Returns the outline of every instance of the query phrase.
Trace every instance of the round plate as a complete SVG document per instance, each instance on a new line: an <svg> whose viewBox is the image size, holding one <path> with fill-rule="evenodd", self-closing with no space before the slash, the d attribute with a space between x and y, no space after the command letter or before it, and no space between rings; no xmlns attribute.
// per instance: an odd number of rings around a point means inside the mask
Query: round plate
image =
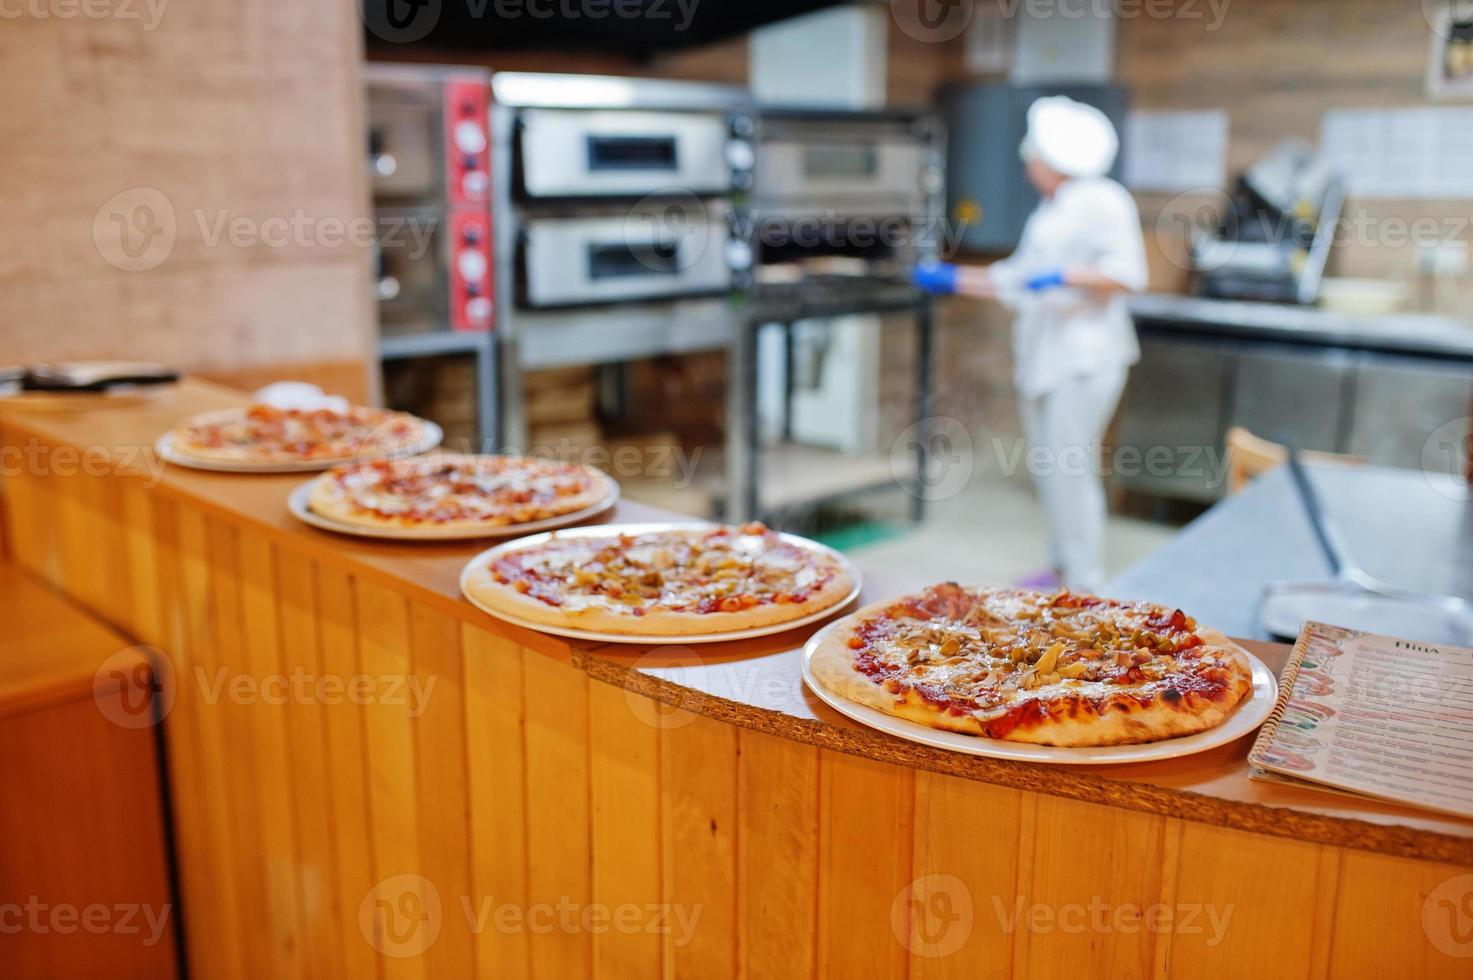
<svg viewBox="0 0 1473 980"><path fill-rule="evenodd" d="M154 447L159 456L170 463L199 470L228 473L273 474L315 472L326 470L341 464L418 455L438 446L443 438L443 430L436 424L427 420L420 420L425 428L424 436L419 443L391 453L272 464L215 461L196 458L174 449L173 432L166 433L158 438Z"/></svg>
<svg viewBox="0 0 1473 980"><path fill-rule="evenodd" d="M443 528L439 527L403 528L360 526L340 522L311 511L309 505L312 489L319 480L328 478L324 475L307 481L293 490L288 499L288 509L293 516L305 523L332 532L362 537L399 540L459 540L519 536L575 524L608 510L619 500L620 492L617 482L609 478L610 491L601 501L588 507L560 516L527 523L479 528Z"/></svg>
<svg viewBox="0 0 1473 980"><path fill-rule="evenodd" d="M1156 761L1189 755L1224 745L1258 729L1268 717L1276 701L1278 690L1275 675L1262 661L1240 647L1252 670L1252 690L1222 724L1202 732L1149 743L1093 747L1060 747L1008 741L939 730L852 702L824 688L813 675L810 662L818 645L830 631L845 626L848 618L829 624L809 638L802 655L802 674L805 684L819 698L840 713L867 726L905 740L962 753L1032 763L1068 765L1105 765Z"/></svg>
<svg viewBox="0 0 1473 980"><path fill-rule="evenodd" d="M484 605L469 594L464 585L471 571L512 550L539 545L555 537L605 536L615 533L634 535L680 529L716 528L720 525L703 522L662 522L650 523L595 525L536 535L497 545L473 557L463 569L460 578L461 592L469 602L495 618L535 631L576 639L608 643L633 643L653 645L690 645L732 641L778 634L823 620L852 603L862 589L860 573L845 556L829 547L796 535L779 533L785 541L832 557L850 575L853 587L843 599L826 608L792 621L728 632L681 635L648 635L602 632L531 622Z"/></svg>

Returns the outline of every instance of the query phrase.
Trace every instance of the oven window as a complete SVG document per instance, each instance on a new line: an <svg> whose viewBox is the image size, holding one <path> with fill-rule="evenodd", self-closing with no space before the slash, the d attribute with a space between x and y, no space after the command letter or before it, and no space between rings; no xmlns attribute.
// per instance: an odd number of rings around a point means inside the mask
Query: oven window
<svg viewBox="0 0 1473 980"><path fill-rule="evenodd" d="M824 145L804 147L803 169L806 177L819 177L861 178L875 176L878 171L878 155L873 145Z"/></svg>
<svg viewBox="0 0 1473 980"><path fill-rule="evenodd" d="M588 168L595 171L622 170L677 170L676 139L672 136L595 135L587 136Z"/></svg>
<svg viewBox="0 0 1473 980"><path fill-rule="evenodd" d="M671 241L666 242L618 243L593 243L588 246L589 278L595 280L637 276L664 275L679 274L678 243Z"/></svg>

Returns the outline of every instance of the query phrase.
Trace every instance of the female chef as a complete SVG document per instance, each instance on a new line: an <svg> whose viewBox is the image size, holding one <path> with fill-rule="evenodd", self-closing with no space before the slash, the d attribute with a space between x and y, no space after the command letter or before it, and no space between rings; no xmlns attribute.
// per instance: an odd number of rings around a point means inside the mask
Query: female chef
<svg viewBox="0 0 1473 980"><path fill-rule="evenodd" d="M1118 137L1108 118L1098 110L1062 96L1040 98L1030 106L1021 153L1028 177L1042 199L1025 224L1017 251L989 267L923 266L915 271L915 284L929 291L998 299L1015 310L1014 335L1015 379L1024 431L1031 450L1026 457L1049 522L1052 572L1030 577L1026 584L1044 588L1062 583L1078 590L1098 590L1105 578L1102 558L1106 503L1099 470L1099 444L1121 396L1129 367L1139 359L1139 347L1124 297L1146 287L1146 260L1138 210L1126 189L1106 176L1118 151Z"/></svg>

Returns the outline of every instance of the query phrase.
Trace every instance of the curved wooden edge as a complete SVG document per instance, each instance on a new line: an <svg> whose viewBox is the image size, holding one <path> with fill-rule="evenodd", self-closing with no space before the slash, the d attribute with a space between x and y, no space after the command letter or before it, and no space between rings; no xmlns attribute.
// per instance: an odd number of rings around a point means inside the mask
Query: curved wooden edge
<svg viewBox="0 0 1473 980"><path fill-rule="evenodd" d="M1322 843L1424 860L1473 866L1473 823L1465 836L1438 830L1461 822L1370 801L1338 802L1347 813L1334 813L1335 801L1316 791L1275 789L1270 795L1295 798L1293 804L1279 806L1184 788L1204 783L1199 774L1242 781L1244 740L1197 756L1171 770L1168 762L1113 768L1108 775L1089 768L1039 766L951 753L873 732L818 704L795 713L730 699L665 679L630 663L633 657L649 668L659 668L661 654L566 640L503 623L481 612L459 597L459 566L485 546L400 545L345 538L301 525L287 513L286 492L304 477L238 477L171 470L153 489L198 507L238 527L265 533L273 542L346 573L376 583L535 652L573 665L595 680L730 724L851 755L1007 787L1314 843ZM4 426L59 445L88 446L87 420L79 417L70 425L57 416L25 416L0 412ZM792 637L785 634L750 643L703 647L699 660L708 665L748 665L767 656L795 656ZM240 398L239 394L195 382L190 386L204 407ZM772 660L773 676L795 690L803 687L796 665ZM646 507L621 503L614 519L656 519L670 516ZM866 600L888 589L866 576ZM139 424L157 426L145 409Z"/></svg>
<svg viewBox="0 0 1473 980"><path fill-rule="evenodd" d="M693 690L589 651L575 653L572 663L595 679L671 706L740 727L860 757L1011 788L1306 842L1322 843L1402 857L1461 865L1473 865L1473 839L1412 827L1385 824L1242 801L1230 801L1200 793L1110 777L1102 772L1076 767L1044 766L959 754L903 740L863 727L831 711L832 720L807 720Z"/></svg>

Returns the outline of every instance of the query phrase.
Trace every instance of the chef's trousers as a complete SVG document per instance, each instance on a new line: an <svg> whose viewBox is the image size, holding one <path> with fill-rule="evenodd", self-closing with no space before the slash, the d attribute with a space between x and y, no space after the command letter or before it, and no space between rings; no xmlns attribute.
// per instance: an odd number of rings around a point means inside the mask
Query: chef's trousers
<svg viewBox="0 0 1473 980"><path fill-rule="evenodd" d="M1105 577L1103 560L1106 502L1102 479L1101 443L1125 385L1128 369L1121 367L1069 379L1053 390L1021 400L1021 417L1029 448L1024 457L1041 499L1049 527L1050 562L1070 588L1080 591L1099 591Z"/></svg>

